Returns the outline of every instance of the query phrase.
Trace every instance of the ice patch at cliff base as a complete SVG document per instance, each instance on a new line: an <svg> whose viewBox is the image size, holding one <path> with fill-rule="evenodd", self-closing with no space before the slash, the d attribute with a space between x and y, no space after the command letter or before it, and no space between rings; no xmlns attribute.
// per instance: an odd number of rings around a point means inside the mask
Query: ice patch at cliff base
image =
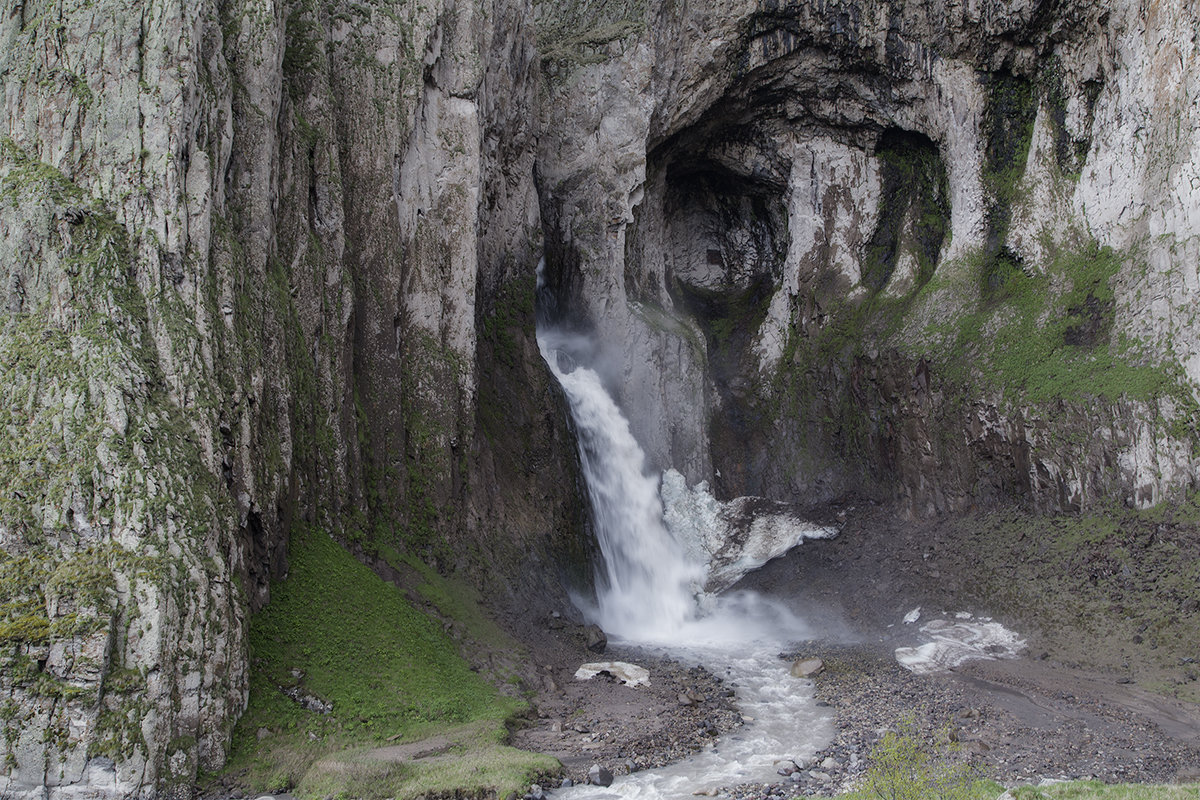
<svg viewBox="0 0 1200 800"><path fill-rule="evenodd" d="M837 534L838 528L820 525L804 520L792 506L758 497L739 497L727 502L718 501L710 492L706 481L689 488L683 475L672 468L662 474L661 495L666 526L695 562L708 565L702 589L708 593L718 593L732 585L745 574L782 555L805 540L831 538Z"/></svg>
<svg viewBox="0 0 1200 800"><path fill-rule="evenodd" d="M955 621L940 619L932 620L919 629L931 640L916 647L901 647L894 651L896 660L905 668L917 674L927 674L951 669L971 660L982 659L1015 658L1025 648L1025 641L999 623L988 618L964 619L960 613Z"/></svg>

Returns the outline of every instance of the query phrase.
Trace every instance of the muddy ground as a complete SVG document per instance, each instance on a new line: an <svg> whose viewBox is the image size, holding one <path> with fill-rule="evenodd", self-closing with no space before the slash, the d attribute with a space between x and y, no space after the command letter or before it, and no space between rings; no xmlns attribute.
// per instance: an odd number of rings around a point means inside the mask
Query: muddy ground
<svg viewBox="0 0 1200 800"><path fill-rule="evenodd" d="M1097 777L1106 781L1200 781L1200 685L1196 684L1200 653L1200 531L1191 508L1147 515L1119 510L1095 516L1037 517L1009 511L922 522L905 521L882 508L843 509L844 528L836 539L809 542L743 580L741 586L784 598L812 624L812 640L794 643L783 656L820 656L827 666L816 678L819 699L835 709L840 731L828 749L774 786L730 787L735 796L827 794L849 785L868 763L867 754L883 732L910 720L930 742L950 744L982 774L1009 784L1044 777ZM603 655L587 652L579 626L550 616L509 624L530 649L538 692L526 725L514 733L514 745L557 755L571 779L581 780L594 762L618 774L661 764L696 750L741 723L729 690L712 674L611 645ZM1023 636L1028 645L1019 659L975 662L935 675L913 675L894 662L893 648L916 643L919 625L903 625L903 615L918 605L928 614L962 612L992 616ZM605 678L577 682L571 677L582 662L613 659L634 661L651 669L652 687L629 688Z"/></svg>

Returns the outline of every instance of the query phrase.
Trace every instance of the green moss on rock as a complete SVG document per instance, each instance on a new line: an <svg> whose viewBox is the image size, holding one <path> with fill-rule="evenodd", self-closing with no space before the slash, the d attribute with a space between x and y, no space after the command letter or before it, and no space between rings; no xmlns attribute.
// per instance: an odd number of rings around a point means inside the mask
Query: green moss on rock
<svg viewBox="0 0 1200 800"><path fill-rule="evenodd" d="M1093 241L1071 248L1062 248L1054 255L1044 274L1031 276L1019 271L1012 273L989 302L951 322L934 326L951 334L937 367L952 381L965 383L980 379L986 385L1002 392L1010 403L1039 405L1090 398L1111 401L1124 397L1147 402L1169 395L1187 409L1195 406L1191 388L1181 372L1155 359L1146 347L1126 337L1114 342L1111 332L1115 304L1112 282L1122 264L1122 255Z"/></svg>

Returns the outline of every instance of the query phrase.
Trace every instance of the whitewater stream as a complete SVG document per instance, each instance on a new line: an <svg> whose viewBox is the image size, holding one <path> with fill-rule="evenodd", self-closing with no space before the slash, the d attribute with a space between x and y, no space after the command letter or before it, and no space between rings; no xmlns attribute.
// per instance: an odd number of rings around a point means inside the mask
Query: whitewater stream
<svg viewBox="0 0 1200 800"><path fill-rule="evenodd" d="M582 786L555 792L555 796L576 798L691 798L695 793L748 782L779 781L779 767L812 755L833 737L832 718L815 704L812 681L790 676L790 664L777 656L781 650L810 634L803 622L783 605L752 592L708 593L703 590L711 566L665 523L659 476L645 471L645 456L621 412L595 371L577 363L571 354L583 351L579 344L553 332L538 331L542 354L567 395L575 424L596 534L603 557L597 568L595 603L575 598L589 620L598 624L612 639L668 655L684 663L700 664L736 688L736 699L746 725L721 737L715 746L674 765L617 777L611 787ZM802 531L785 544L790 547L806 534ZM821 529L811 528L809 535L826 535Z"/></svg>

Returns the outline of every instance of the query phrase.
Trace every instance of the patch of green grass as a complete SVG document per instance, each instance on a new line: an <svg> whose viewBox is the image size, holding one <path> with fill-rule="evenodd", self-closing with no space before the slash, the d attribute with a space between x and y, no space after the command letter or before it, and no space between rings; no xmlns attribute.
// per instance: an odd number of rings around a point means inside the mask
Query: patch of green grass
<svg viewBox="0 0 1200 800"><path fill-rule="evenodd" d="M1200 784L1159 785L1145 784L1125 784L1107 785L1097 781L1072 781L1040 787L1025 786L1013 789L1013 796L1018 800L1200 800Z"/></svg>
<svg viewBox="0 0 1200 800"><path fill-rule="evenodd" d="M477 732L469 749L485 751L497 766L482 773L488 780L520 776L519 785L531 770L552 769L552 762L502 746L506 720L525 707L523 702L502 696L462 660L456 645L437 622L414 608L399 589L381 580L322 531L307 529L295 531L289 550L290 574L272 587L272 601L251 621L251 683L249 708L237 726L228 772L241 777L256 791L294 789L308 795L306 777L315 763L344 751L413 740L476 722ZM387 791L355 793L360 797L400 797L426 793L414 782L411 795L392 790L399 774L388 773ZM327 715L304 707L284 691L333 705ZM312 795L325 795L331 776L314 775ZM497 784L491 788L514 789L517 785ZM345 775L344 791L353 780Z"/></svg>
<svg viewBox="0 0 1200 800"><path fill-rule="evenodd" d="M388 749L348 751L317 762L297 787L300 794L321 797L344 795L356 798L398 798L424 796L473 796L495 792L498 797L526 788L534 775L558 771L559 763L551 757L522 751L502 744L503 730L492 727L467 726L446 733L453 743L446 753L410 760L388 760Z"/></svg>
<svg viewBox="0 0 1200 800"><path fill-rule="evenodd" d="M462 624L471 639L485 645L508 648L520 648L519 644L498 627L483 611L478 591L465 580L441 575L412 555L399 556L399 559L419 573L421 580L415 589L423 598L434 605L440 613Z"/></svg>
<svg viewBox="0 0 1200 800"><path fill-rule="evenodd" d="M887 732L873 748L868 758L868 767L858 788L841 796L855 800L993 800L1004 789L993 782L979 779L976 771L959 756L954 746L930 741L920 733L912 718L901 722L896 730Z"/></svg>
<svg viewBox="0 0 1200 800"><path fill-rule="evenodd" d="M1149 359L1138 342L1127 339L1111 342L1114 296L1111 282L1122 264L1119 254L1093 242L1078 248L1059 252L1044 275L1028 275L1016 268L1005 273L1004 283L994 288L992 300L956 320L945 365L962 383L975 376L1008 394L1008 400L1038 404L1092 397L1111 402L1123 396L1144 401L1170 394L1189 408L1196 403L1178 373Z"/></svg>

